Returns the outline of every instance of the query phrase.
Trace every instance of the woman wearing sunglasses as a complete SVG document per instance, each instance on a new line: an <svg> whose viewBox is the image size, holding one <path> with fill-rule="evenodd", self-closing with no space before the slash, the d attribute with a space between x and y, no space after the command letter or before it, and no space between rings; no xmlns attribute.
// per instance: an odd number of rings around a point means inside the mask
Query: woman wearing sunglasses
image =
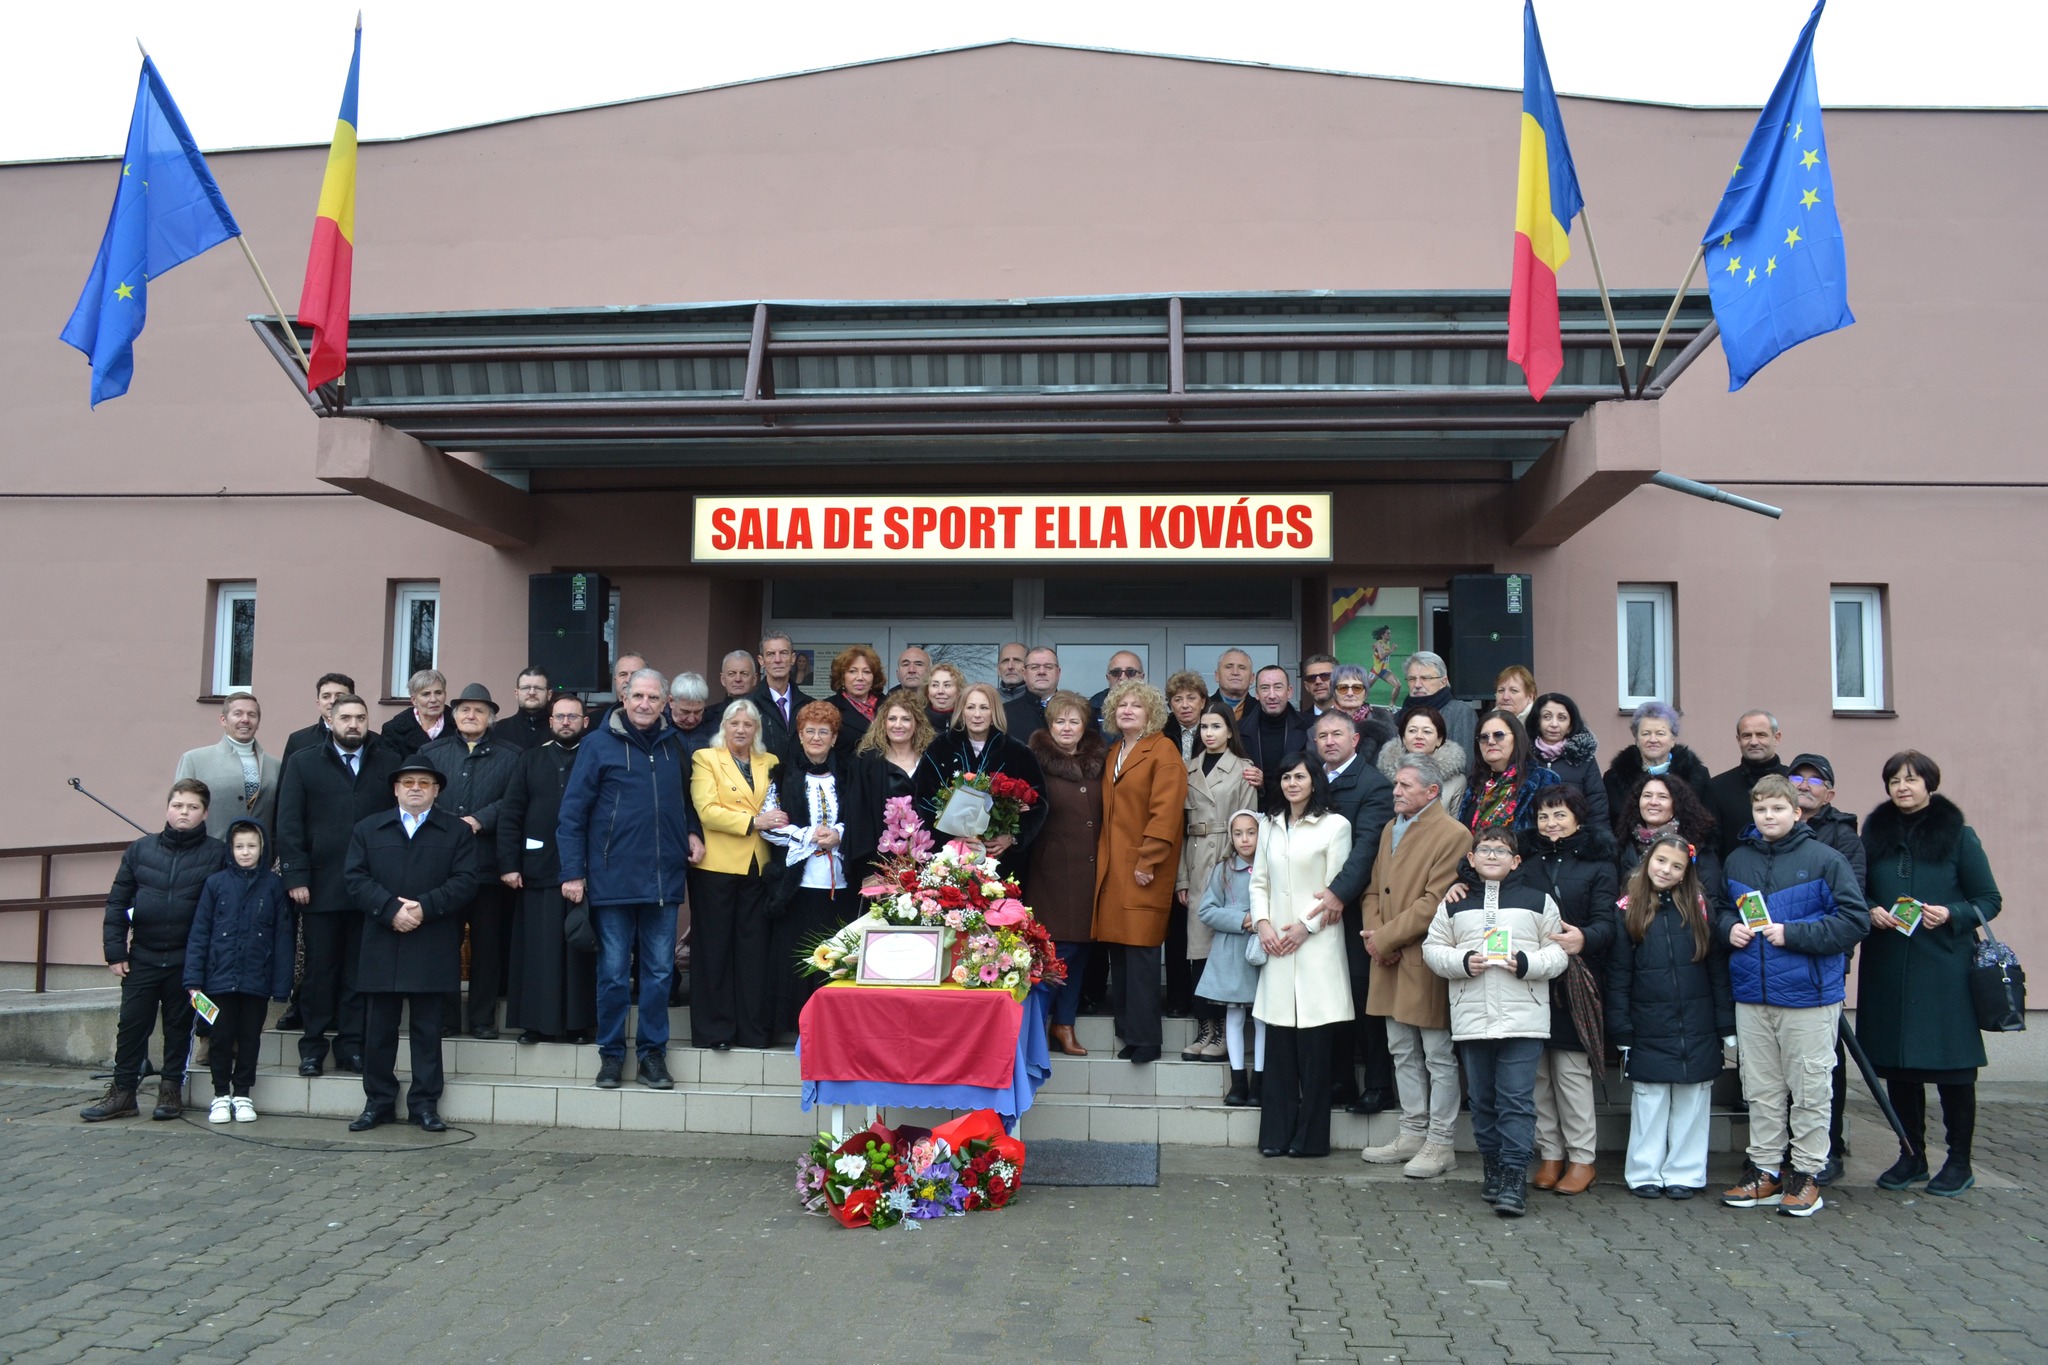
<svg viewBox="0 0 2048 1365"><path fill-rule="evenodd" d="M1474 734L1477 753L1469 771L1459 816L1468 829L1511 828L1520 833L1533 830L1535 823L1535 794L1560 782L1556 774L1539 763L1532 744L1520 721L1508 711L1495 709L1482 714Z"/></svg>

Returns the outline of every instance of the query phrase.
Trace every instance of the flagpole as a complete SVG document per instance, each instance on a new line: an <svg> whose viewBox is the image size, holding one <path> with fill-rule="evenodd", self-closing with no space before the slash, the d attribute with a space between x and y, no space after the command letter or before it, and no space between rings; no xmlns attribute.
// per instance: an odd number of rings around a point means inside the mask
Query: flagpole
<svg viewBox="0 0 2048 1365"><path fill-rule="evenodd" d="M1697 247L1684 280L1676 294L1653 344L1639 378L1639 385L1646 385L1695 274L1703 261L1705 246L1704 241Z"/></svg>
<svg viewBox="0 0 2048 1365"><path fill-rule="evenodd" d="M1600 264L1589 213L1582 202L1580 208L1580 218L1585 228L1588 251L1613 346L1623 398L1631 397L1627 367L1610 296Z"/></svg>
<svg viewBox="0 0 2048 1365"><path fill-rule="evenodd" d="M284 336L302 367L302 371L309 374L310 362L298 339L291 323L248 243L245 235L237 234L236 240L280 322Z"/></svg>

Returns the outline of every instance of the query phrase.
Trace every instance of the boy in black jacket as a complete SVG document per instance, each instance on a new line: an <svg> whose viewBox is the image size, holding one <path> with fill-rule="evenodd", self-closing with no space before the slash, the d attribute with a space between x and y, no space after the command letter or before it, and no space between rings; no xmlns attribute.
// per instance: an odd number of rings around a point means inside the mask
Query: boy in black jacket
<svg viewBox="0 0 2048 1365"><path fill-rule="evenodd" d="M137 839L126 848L106 902L103 932L105 958L122 985L114 1076L102 1100L80 1112L87 1122L137 1115L136 1090L151 1030L161 1012L164 1060L153 1119L170 1120L181 1116L185 1070L194 1014L183 981L184 956L197 904L206 879L228 863L227 846L205 832L210 790L198 779L180 779L171 787L164 831Z"/></svg>

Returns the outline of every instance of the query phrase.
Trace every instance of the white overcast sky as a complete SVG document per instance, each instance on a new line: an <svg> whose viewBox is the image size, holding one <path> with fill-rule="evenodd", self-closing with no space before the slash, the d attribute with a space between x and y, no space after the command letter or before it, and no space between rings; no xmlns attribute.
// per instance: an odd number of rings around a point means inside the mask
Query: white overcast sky
<svg viewBox="0 0 2048 1365"><path fill-rule="evenodd" d="M935 0L709 0L544 0L367 0L359 130L364 139L385 138L1007 37L1510 87L1520 85L1522 0L1180 0L1038 0L1026 6ZM358 0L150 0L0 0L0 161L114 154L123 143L139 61L137 38L149 47L203 148L326 142L331 134ZM1560 92L1689 104L1761 106L1811 5L1809 0L1544 0L1538 7L1554 81ZM1827 105L2048 106L2048 4L2041 0L1835 0L1818 33L1821 93Z"/></svg>

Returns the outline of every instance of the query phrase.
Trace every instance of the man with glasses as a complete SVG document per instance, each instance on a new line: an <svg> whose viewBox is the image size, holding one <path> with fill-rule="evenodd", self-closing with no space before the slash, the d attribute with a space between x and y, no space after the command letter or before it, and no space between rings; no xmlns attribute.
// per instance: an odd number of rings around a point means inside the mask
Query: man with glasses
<svg viewBox="0 0 2048 1365"><path fill-rule="evenodd" d="M1417 651L1409 656L1405 669L1408 703L1427 706L1438 711L1444 720L1447 740L1460 746L1468 754L1472 753L1478 715L1470 704L1455 697L1451 691L1445 662L1440 655L1426 651Z"/></svg>
<svg viewBox="0 0 2048 1365"><path fill-rule="evenodd" d="M1315 653L1303 659L1300 668L1302 688L1300 708L1312 721L1334 706L1334 676L1338 661L1329 653Z"/></svg>
<svg viewBox="0 0 2048 1365"><path fill-rule="evenodd" d="M1787 778L1794 790L1798 820L1808 826L1814 837L1843 855L1853 869L1859 886L1867 886L1867 853L1854 816L1833 807L1835 776L1830 761L1820 754L1802 753L1792 760ZM1839 1036L1831 1102L1829 1158L1815 1177L1816 1184L1829 1185L1841 1177L1842 1159L1847 1153L1844 1112L1848 1071Z"/></svg>
<svg viewBox="0 0 2048 1365"><path fill-rule="evenodd" d="M499 743L522 752L544 745L550 739L550 680L543 670L530 666L518 675L516 682L517 710L492 726L491 737Z"/></svg>
<svg viewBox="0 0 2048 1365"><path fill-rule="evenodd" d="M411 1082L405 1101L409 1121L432 1134L447 1130L437 1109L443 1090L442 1046L446 999L461 987L463 916L481 881L476 835L464 822L435 807L443 777L431 762L414 756L399 766L391 778L397 805L358 823L351 835L343 879L353 906L364 918L357 981L365 1001L364 1110L348 1127L358 1133L395 1120L399 1089L395 1068L401 1008L409 1013Z"/></svg>
<svg viewBox="0 0 2048 1365"><path fill-rule="evenodd" d="M1736 737L1742 760L1734 767L1711 778L1707 788L1708 805L1717 822L1716 836L1723 861L1738 846L1743 832L1751 823L1751 792L1756 783L1768 775L1783 775L1788 771L1778 753L1782 735L1774 715L1765 710L1752 710L1737 718Z"/></svg>
<svg viewBox="0 0 2048 1365"><path fill-rule="evenodd" d="M997 666L998 691L1004 703L1016 700L1023 695L1026 689L1025 660L1028 648L1021 642L1007 642L1000 647Z"/></svg>
<svg viewBox="0 0 2048 1365"><path fill-rule="evenodd" d="M1027 652L1025 664L1026 690L1024 695L1005 706L1005 726L1009 737L1027 743L1032 733L1046 728L1044 710L1046 703L1058 688L1061 672L1057 652L1052 646L1037 646Z"/></svg>
<svg viewBox="0 0 2048 1365"><path fill-rule="evenodd" d="M1145 679L1143 663L1135 653L1128 651L1119 651L1111 656L1106 668L1106 686L1090 698L1091 719L1101 728L1106 736L1113 737L1110 719L1103 715L1103 707L1109 691L1123 681Z"/></svg>

